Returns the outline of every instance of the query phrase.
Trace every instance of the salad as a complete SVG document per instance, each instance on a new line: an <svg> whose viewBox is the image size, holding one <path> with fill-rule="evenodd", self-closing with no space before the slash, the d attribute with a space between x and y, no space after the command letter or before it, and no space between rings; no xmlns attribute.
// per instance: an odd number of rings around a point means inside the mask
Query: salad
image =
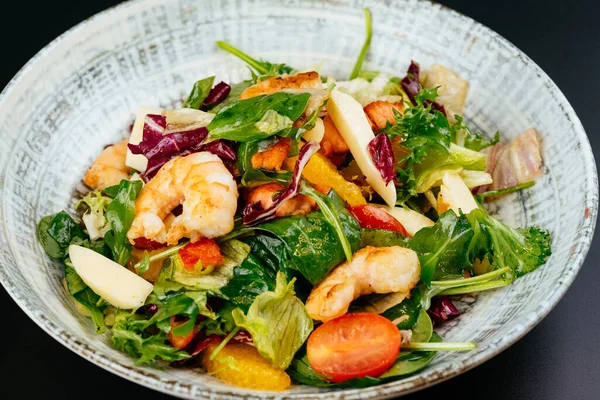
<svg viewBox="0 0 600 400"><path fill-rule="evenodd" d="M363 387L400 379L423 369L441 351L469 351L477 344L445 342L433 328L460 314L454 296L502 288L544 264L552 252L549 233L536 227L513 228L491 216L485 206L499 197L529 188L543 171L540 135L532 127L508 143L501 143L498 132L492 139L471 131L462 116L469 84L453 71L438 64L425 69L413 62L397 77L361 68L371 41L371 14L365 9L367 38L353 70L347 81L323 76L316 72L255 59L225 42L216 45L247 62L252 79L236 83L217 82L213 76L198 80L180 108L140 107L129 137L102 150L82 179L89 189L71 209L40 219L37 235L47 254L64 265L64 286L77 312L90 317L97 333L108 335L114 347L136 359L136 363L178 368L198 366L220 379L238 386L264 390L284 390L293 383L325 387Z"/></svg>

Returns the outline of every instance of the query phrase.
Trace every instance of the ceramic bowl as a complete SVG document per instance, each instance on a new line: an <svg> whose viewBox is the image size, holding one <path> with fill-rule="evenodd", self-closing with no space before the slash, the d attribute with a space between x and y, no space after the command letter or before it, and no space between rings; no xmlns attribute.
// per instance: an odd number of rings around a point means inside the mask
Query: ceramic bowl
<svg viewBox="0 0 600 400"><path fill-rule="evenodd" d="M181 102L197 79L214 74L220 80L235 82L250 75L242 62L216 48L215 40L225 40L258 57L302 68L321 64L323 73L347 78L364 39L362 7L370 7L374 17L374 35L367 66L402 76L412 58L425 67L438 62L458 72L471 83L465 113L468 123L491 135L499 129L506 141L529 127L536 127L544 138L545 172L536 186L522 194L510 196L493 207L511 225L537 225L550 229L554 252L547 264L509 287L462 299L464 314L444 326L440 332L447 341L476 341L479 347L472 352L441 352L425 370L403 380L371 388L331 391L303 386L294 386L276 398L368 399L389 397L420 389L455 376L491 358L523 336L551 310L572 283L590 246L596 219L598 196L596 169L588 139L575 112L551 79L521 51L491 30L451 10L432 3L412 0L316 1L284 0L275 1L135 0L101 13L61 35L32 59L5 88L0 99L0 281L26 314L51 336L71 350L103 368L139 384L180 397L221 399L272 398L275 394L239 389L193 370L134 367L133 360L110 347L108 335L96 336L90 321L77 313L61 286L62 268L46 257L36 237L36 222L43 216L70 207L83 173L104 146L126 136L138 105L172 106Z"/></svg>

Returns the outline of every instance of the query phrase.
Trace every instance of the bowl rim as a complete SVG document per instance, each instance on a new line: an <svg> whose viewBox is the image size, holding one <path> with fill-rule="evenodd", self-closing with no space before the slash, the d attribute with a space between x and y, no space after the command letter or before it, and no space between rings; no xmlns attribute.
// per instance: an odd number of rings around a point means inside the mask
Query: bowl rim
<svg viewBox="0 0 600 400"><path fill-rule="evenodd" d="M420 382L413 382L407 387L402 387L402 380L366 388L336 390L320 394L286 393L275 394L268 392L238 388L231 386L223 390L193 385L182 391L178 390L180 385L165 382L153 374L138 368L125 365L108 355L92 351L88 346L54 324L42 315L36 315L36 309L27 302L25 296L4 271L4 267L0 259L0 282L9 295L30 319L59 343L90 362L120 377L154 390L167 394L190 399L202 399L217 395L233 398L290 398L294 399L341 395L344 399L388 398L421 390L463 373L487 361L514 344L530 331L546 317L568 290L582 267L591 246L597 220L599 196L598 174L592 148L582 123L567 98L553 80L527 55L511 42L489 27L449 7L431 0L420 0L430 5L480 27L488 36L519 54L525 64L529 64L546 82L547 89L555 96L558 103L564 106L563 112L570 120L575 134L581 144L580 150L584 158L584 169L589 191L585 199L586 217L579 229L586 229L587 233L576 244L568 260L575 267L572 274L563 282L559 291L554 292L544 308L532 311L523 318L524 322L511 332L509 339L496 348L481 352L458 368L450 368L433 376L424 376ZM5 100L19 84L34 65L67 38L76 34L92 23L112 16L151 0L126 0L121 3L101 11L89 17L70 28L43 47L17 72L0 93L0 109L4 104ZM1 179L5 171L0 168Z"/></svg>

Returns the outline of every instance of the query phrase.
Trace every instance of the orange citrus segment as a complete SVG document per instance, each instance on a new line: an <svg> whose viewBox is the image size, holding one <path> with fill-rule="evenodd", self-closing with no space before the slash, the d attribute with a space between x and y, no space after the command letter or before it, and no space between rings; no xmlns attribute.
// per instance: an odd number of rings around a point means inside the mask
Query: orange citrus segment
<svg viewBox="0 0 600 400"><path fill-rule="evenodd" d="M363 205L367 203L361 192L360 188L353 183L345 180L331 161L321 154L318 153L313 155L305 167L302 174L311 183L317 185L323 185L331 188L336 191L339 196L351 206ZM292 157L285 160L285 165L288 170L293 170L297 157Z"/></svg>
<svg viewBox="0 0 600 400"><path fill-rule="evenodd" d="M233 385L246 388L261 390L282 391L288 388L291 384L290 378L285 371L273 367L269 361L265 359L260 355L255 347L246 344L230 342L217 353L213 360L210 360L210 355L220 343L211 343L202 353L201 357L203 366L207 372L224 381Z"/></svg>

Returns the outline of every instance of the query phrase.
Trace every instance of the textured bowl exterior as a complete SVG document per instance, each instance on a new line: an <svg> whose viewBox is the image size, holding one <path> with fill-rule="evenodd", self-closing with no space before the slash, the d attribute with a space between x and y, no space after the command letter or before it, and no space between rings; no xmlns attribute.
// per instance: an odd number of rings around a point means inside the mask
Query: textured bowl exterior
<svg viewBox="0 0 600 400"><path fill-rule="evenodd" d="M277 1L135 0L106 11L86 21L55 40L32 59L10 83L0 98L0 281L23 310L45 331L77 354L114 373L148 387L180 397L225 399L306 398L349 399L383 398L414 391L455 376L494 356L524 335L549 312L573 282L591 243L596 219L598 196L596 169L588 139L572 107L548 76L519 50L491 30L451 10L432 3L412 0L320 1L281 0ZM343 78L349 74L363 41L364 30L361 6L372 9L375 26L368 67L402 75L411 59L419 61L424 68L437 62L455 70L471 84L465 114L470 123L489 135L498 129L508 139L529 127L536 127L544 138L545 174L531 190L502 200L494 209L511 225L538 225L551 231L554 253L546 265L504 289L483 293L477 299L467 296L458 304L468 312L445 326L441 333L447 341L477 341L476 351L440 353L426 370L403 380L371 388L333 391L297 385L280 394L237 389L196 371L169 369L161 370L134 366L132 359L111 348L108 335L96 336L89 320L79 315L61 287L62 267L48 259L36 238L36 224L42 216L72 207L74 193L87 167L104 146L126 136L138 105L177 106L197 79L210 75L233 83L250 76L242 62L216 49L215 40L225 40L256 56L302 68L321 64L323 73Z"/></svg>

